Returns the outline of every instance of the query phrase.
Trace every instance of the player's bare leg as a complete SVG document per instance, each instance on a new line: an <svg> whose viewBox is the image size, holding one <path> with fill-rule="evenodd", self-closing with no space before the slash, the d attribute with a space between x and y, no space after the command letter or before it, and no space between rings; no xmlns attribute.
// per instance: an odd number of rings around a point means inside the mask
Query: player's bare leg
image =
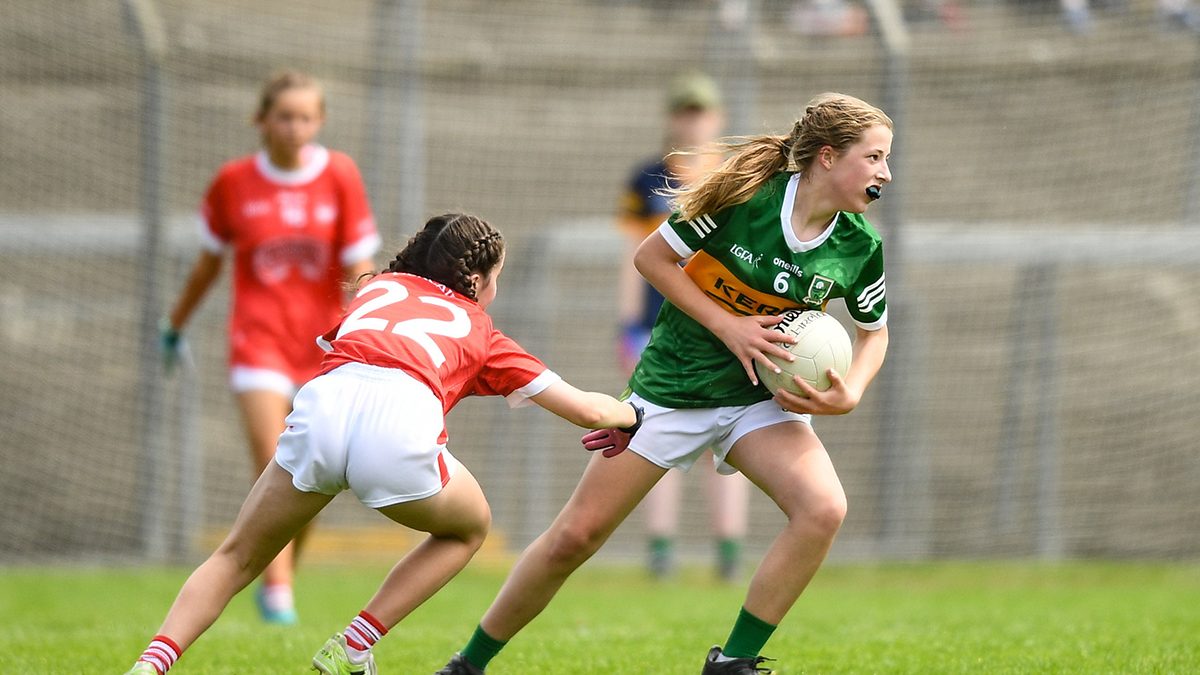
<svg viewBox="0 0 1200 675"><path fill-rule="evenodd" d="M292 410L291 399L276 391L264 390L238 392L237 398L256 471L260 474L268 465L274 456L279 437L286 428L285 419Z"/></svg>
<svg viewBox="0 0 1200 675"><path fill-rule="evenodd" d="M482 491L472 474L460 463L449 483L438 493L430 498L379 508L379 512L396 522L407 527L429 533L428 537L396 564L365 609L387 627L394 626L454 577L469 561L484 542L491 523L490 509Z"/></svg>
<svg viewBox="0 0 1200 675"><path fill-rule="evenodd" d="M738 440L726 460L771 497L788 518L788 524L776 538L752 578L744 607L749 613L770 624L778 624L798 598L822 564L847 511L845 494L827 452L810 426L800 422L788 422L757 429Z"/></svg>
<svg viewBox="0 0 1200 675"><path fill-rule="evenodd" d="M292 484L292 476L272 461L256 482L242 507L231 532L217 550L188 578L172 606L159 632L175 641L184 650L215 621L233 596L252 582L295 534L329 503L333 496L297 491Z"/></svg>
<svg viewBox="0 0 1200 675"><path fill-rule="evenodd" d="M498 595L481 621L482 629L494 639L504 641L512 637L543 610L572 572L595 553L666 471L628 450L608 459L597 453L593 456L572 496L546 532L540 536L521 554Z"/></svg>
<svg viewBox="0 0 1200 675"><path fill-rule="evenodd" d="M237 397L255 468L260 475L274 457L278 439L286 427L285 419L291 411L291 399L278 392L269 390L255 390L237 393ZM290 623L296 621L290 598L295 558L298 546L307 528L296 537L295 541L289 543L263 572L263 587L259 593L278 592L284 593L285 600L272 600L260 594L259 602L265 618L277 620L282 623Z"/></svg>
<svg viewBox="0 0 1200 675"><path fill-rule="evenodd" d="M373 675L377 672L371 649L389 630L441 588L467 564L485 540L491 521L490 509L477 481L461 463L441 491L429 498L382 507L378 511L398 523L430 535L397 563L365 608L344 631L331 637L313 659L312 666L323 675L363 674Z"/></svg>

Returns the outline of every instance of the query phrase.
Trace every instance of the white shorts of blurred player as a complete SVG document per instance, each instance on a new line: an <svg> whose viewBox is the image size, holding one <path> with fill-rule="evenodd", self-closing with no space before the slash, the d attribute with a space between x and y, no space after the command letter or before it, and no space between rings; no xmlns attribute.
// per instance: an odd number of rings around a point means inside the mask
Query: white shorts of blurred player
<svg viewBox="0 0 1200 675"><path fill-rule="evenodd" d="M290 400L295 396L299 387L287 374L274 370L237 365L230 367L230 388L236 394L252 391L269 391L278 393Z"/></svg>
<svg viewBox="0 0 1200 675"><path fill-rule="evenodd" d="M684 409L668 408L651 403L634 393L627 400L642 407L644 411L643 424L627 448L656 465L666 469L675 468L687 472L704 451L711 448L717 472L726 475L737 472L724 461L730 450L737 441L750 432L776 424L793 421L811 424L811 415L787 412L771 399L746 406L727 406L714 408Z"/></svg>
<svg viewBox="0 0 1200 675"><path fill-rule="evenodd" d="M350 362L305 384L298 392L276 451L275 461L293 476L293 485L300 491L333 495L349 488L366 507L377 508L422 499L438 493L447 483L459 464L439 440L444 432L443 405L425 384L398 370Z"/></svg>

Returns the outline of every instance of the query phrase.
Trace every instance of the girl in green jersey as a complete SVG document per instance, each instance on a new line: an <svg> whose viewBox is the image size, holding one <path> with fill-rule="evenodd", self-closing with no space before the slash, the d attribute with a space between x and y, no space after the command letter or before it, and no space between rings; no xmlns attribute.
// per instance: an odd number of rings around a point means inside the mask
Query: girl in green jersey
<svg viewBox="0 0 1200 675"><path fill-rule="evenodd" d="M826 93L813 100L787 136L746 137L714 148L730 155L716 172L674 194L674 215L640 245L635 257L636 269L668 299L631 382L630 400L645 407L644 423L634 440L614 429L584 436L587 449L604 451L589 464L574 493L550 528L525 550L469 642L438 675L478 674L516 633L542 611L570 574L596 551L670 467L685 469L710 445L722 471L741 471L776 503L788 519L752 578L747 597L725 645L711 648L703 665L703 675L751 675L762 670L761 648L820 567L846 514L846 497L827 452L810 425L810 415L839 415L854 409L884 360L888 339L880 237L861 215L891 178L888 166L893 124L883 112L853 97ZM790 358L780 343L790 340L771 328L780 309L819 306L842 296L857 327L853 364L846 374L830 370L831 388L821 393L796 378L807 398L758 386L753 363L773 368L767 354Z"/></svg>

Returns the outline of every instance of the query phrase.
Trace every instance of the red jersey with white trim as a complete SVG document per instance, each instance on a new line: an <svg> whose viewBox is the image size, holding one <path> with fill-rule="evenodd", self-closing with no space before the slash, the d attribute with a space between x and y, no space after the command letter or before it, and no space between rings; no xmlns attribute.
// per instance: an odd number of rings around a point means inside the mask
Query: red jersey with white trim
<svg viewBox="0 0 1200 675"><path fill-rule="evenodd" d="M376 276L357 293L341 323L320 340L327 351L320 371L324 374L346 363L355 362L401 370L426 384L442 402L444 414L467 395L502 395L514 399L532 397L560 378L539 360L493 326L491 317L474 301L438 283L423 277L402 273L383 273Z"/></svg>
<svg viewBox="0 0 1200 675"><path fill-rule="evenodd" d="M274 370L288 375L297 385L316 375L323 355L312 340L340 318L343 306L343 267L368 259L378 250L380 241L358 169L348 156L314 145L305 148L304 167L288 172L271 165L265 151L227 163L218 172L201 205L202 234L205 248L215 253L233 247L233 303L229 327L231 365Z"/></svg>

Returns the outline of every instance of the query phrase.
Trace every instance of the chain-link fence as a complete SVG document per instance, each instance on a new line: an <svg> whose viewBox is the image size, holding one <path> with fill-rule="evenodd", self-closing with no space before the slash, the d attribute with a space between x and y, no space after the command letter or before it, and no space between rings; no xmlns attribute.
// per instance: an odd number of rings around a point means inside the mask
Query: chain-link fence
<svg viewBox="0 0 1200 675"><path fill-rule="evenodd" d="M892 354L858 411L816 423L846 486L851 508L835 556L968 556L1031 555L1189 557L1200 551L1200 467L1192 447L1200 429L1200 260L1193 223L1200 221L1197 38L1156 19L1156 7L1133 0L1123 13L1098 14L1091 34L1072 33L1053 7L993 2L849 6L843 22L816 21L821 5L776 1L360 0L336 3L221 0L9 1L0 30L0 476L0 558L190 555L202 532L227 528L250 483L250 462L224 368L227 290L215 292L188 330L197 370L164 380L148 332L180 286L198 246L190 216L216 167L259 144L249 119L261 81L282 67L309 70L324 83L329 111L322 142L357 159L390 253L431 214L452 209L478 213L511 240L505 290L493 309L498 325L577 386L618 393L624 384L615 364L616 200L633 165L661 151L665 86L681 71L704 68L724 87L733 133L785 132L813 94L839 90L881 105L896 115L895 182L868 215L883 231L889 258ZM497 531L517 546L541 530L567 498L586 461L575 429L541 410L510 411L498 400L470 400L449 417L452 450L476 473L492 503ZM689 478L682 543L686 552L706 547L704 492ZM383 524L382 518L341 497L321 522L329 529ZM756 492L748 546L761 551L783 518ZM642 547L637 513L605 549L605 555L631 554Z"/></svg>

